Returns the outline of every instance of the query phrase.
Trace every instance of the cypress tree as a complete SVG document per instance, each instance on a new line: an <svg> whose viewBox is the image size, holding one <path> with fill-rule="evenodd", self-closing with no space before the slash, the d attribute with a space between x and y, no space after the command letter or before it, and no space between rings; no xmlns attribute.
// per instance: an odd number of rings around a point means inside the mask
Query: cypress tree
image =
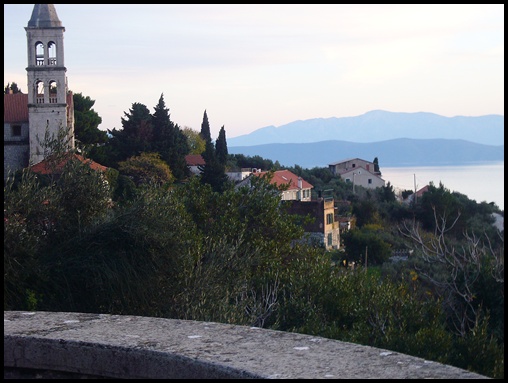
<svg viewBox="0 0 508 383"><path fill-rule="evenodd" d="M216 141L215 146L215 147L217 159L224 167L226 165L228 157L228 151L226 139L226 135L225 130L223 125L220 130L219 135Z"/></svg>
<svg viewBox="0 0 508 383"><path fill-rule="evenodd" d="M228 179L225 173L225 163L223 163L219 160L217 151L215 146L211 140L210 128L206 111L205 109L200 135L205 141L205 151L202 155L205 162L205 165L200 168L202 173L200 182L209 184L212 186L213 190L218 192L222 191ZM225 142L225 131L224 133L224 144ZM226 152L227 154L227 147Z"/></svg>
<svg viewBox="0 0 508 383"><path fill-rule="evenodd" d="M200 134L203 139L208 143L209 142L211 142L211 136L209 123L206 110L204 112L203 121L201 125L201 129Z"/></svg>
<svg viewBox="0 0 508 383"><path fill-rule="evenodd" d="M373 161L374 167L374 172L380 175L381 173L379 168L378 159L376 156Z"/></svg>
<svg viewBox="0 0 508 383"><path fill-rule="evenodd" d="M151 145L151 151L159 153L161 157L169 166L174 176L178 179L186 178L189 172L185 161L185 157L190 151L186 137L179 127L170 120L169 108L167 108L162 93L158 102L155 107L152 119L153 129L153 139Z"/></svg>

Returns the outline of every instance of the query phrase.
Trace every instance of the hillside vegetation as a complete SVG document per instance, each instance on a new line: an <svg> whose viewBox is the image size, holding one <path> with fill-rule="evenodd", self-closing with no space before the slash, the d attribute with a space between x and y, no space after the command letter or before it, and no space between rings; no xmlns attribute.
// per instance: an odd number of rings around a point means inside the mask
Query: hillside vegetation
<svg viewBox="0 0 508 383"><path fill-rule="evenodd" d="M320 190L334 197L340 215L351 217L353 228L343 235L344 250L332 252L300 241L303 234L300 217L291 215L280 197L281 188L269 184L269 178L254 177L251 187L237 188L223 176L227 167L252 167L275 170L281 165L262 158L228 154L223 131L214 146L210 138L206 111L200 135L206 144L203 156L206 161L202 176L188 176L179 157L190 146L179 133L177 124L168 124L169 114L161 99L153 116L137 103L125 120L125 130L113 132L114 144L97 147L89 152L109 162L110 169L103 175L79 161L69 160L61 173L43 176L26 169L9 177L4 184L4 310L70 311L138 315L229 323L304 333L389 349L467 369L495 378L504 378L504 233L494 228L491 214L499 210L494 204L476 203L464 195L450 192L444 185L432 185L416 204L408 205L397 202L391 184L371 191L358 187L355 193L338 177L333 177L327 168L289 168ZM407 261L395 263L389 260L393 249L413 250ZM151 131L159 137L157 141L139 133L150 131L148 122L168 130ZM342 266L354 262L355 268Z"/></svg>

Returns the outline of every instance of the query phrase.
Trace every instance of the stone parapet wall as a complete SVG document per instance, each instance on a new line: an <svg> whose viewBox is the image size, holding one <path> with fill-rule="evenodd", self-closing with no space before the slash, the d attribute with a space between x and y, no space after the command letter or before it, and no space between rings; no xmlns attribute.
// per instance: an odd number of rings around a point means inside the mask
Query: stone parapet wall
<svg viewBox="0 0 508 383"><path fill-rule="evenodd" d="M424 379L428 378L451 379L484 379L484 376L450 366L387 350L301 334L217 323L146 317L81 313L4 311L4 378L51 377L130 378L190 378L194 379L215 378L297 378L320 379Z"/></svg>

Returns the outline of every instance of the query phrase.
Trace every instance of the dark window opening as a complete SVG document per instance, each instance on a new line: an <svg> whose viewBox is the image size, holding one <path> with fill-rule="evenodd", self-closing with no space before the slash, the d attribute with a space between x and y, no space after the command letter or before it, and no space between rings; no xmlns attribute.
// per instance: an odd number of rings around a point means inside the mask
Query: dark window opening
<svg viewBox="0 0 508 383"><path fill-rule="evenodd" d="M20 137L21 135L21 126L19 125L13 125L12 128L12 136L15 137Z"/></svg>

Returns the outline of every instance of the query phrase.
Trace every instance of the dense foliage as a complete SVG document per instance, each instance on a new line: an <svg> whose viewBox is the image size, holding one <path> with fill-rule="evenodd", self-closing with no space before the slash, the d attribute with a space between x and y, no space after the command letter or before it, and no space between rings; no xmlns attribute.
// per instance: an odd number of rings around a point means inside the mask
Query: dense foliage
<svg viewBox="0 0 508 383"><path fill-rule="evenodd" d="M78 146L83 150L93 150L95 147L108 141L108 137L106 132L98 128L102 121L102 119L93 108L95 101L88 96L84 96L80 93L73 94L74 114L75 121L74 128L75 138Z"/></svg>
<svg viewBox="0 0 508 383"><path fill-rule="evenodd" d="M226 167L249 167L275 171L280 166L257 156L228 155L223 128L215 145L211 141L206 111L203 119L202 134L209 173L173 184L173 171L179 167L174 154L189 152L179 142L179 128L172 122L161 98L152 116L144 105L135 104L123 120L124 130L114 132L105 152L115 169L105 176L80 162L70 161L59 176L40 176L27 169L4 182L4 310L72 311L153 316L231 323L304 333L384 348L464 368L495 378L504 378L504 234L493 227L491 213L499 210L494 204L477 204L463 195L432 185L416 205L397 202L391 185L373 190L353 188L324 168L304 169L296 165L291 170L314 185L315 195L333 195L339 215L351 218L352 228L342 236L344 248L334 253L299 241L303 234L299 218L290 214L284 201L280 199L280 189L268 183L272 174L254 178L248 187L221 181ZM407 261L391 262L392 250L411 250ZM356 264L355 268L342 266L342 258Z"/></svg>

